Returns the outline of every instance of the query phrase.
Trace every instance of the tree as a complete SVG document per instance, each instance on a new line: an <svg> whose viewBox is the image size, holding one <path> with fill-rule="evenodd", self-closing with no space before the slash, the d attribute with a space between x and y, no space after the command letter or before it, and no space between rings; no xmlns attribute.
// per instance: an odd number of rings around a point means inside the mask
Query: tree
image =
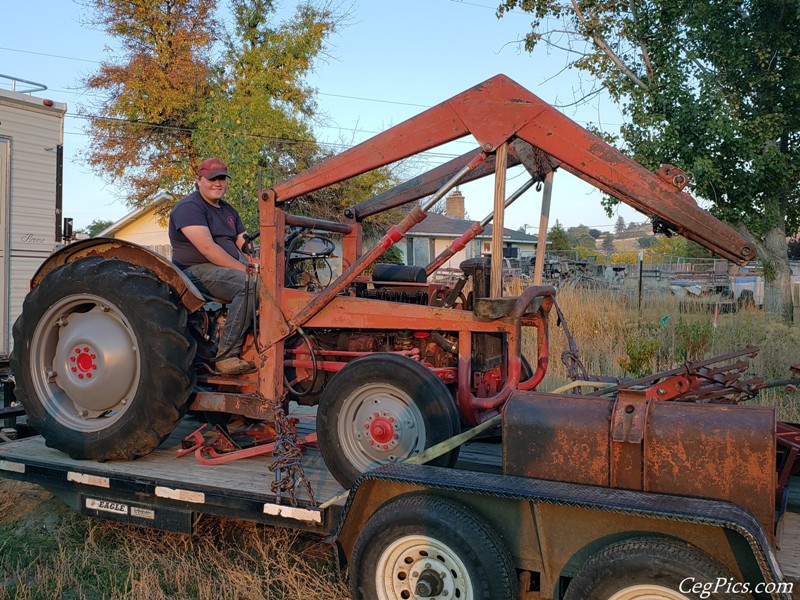
<svg viewBox="0 0 800 600"><path fill-rule="evenodd" d="M263 186L269 186L325 157L314 139L309 122L316 109L313 90L304 83L304 78L310 72L327 36L335 30L337 18L327 7L318 8L310 4L300 4L291 20L275 24L275 10L271 0L231 0L232 24L224 39L225 53L222 60L214 65L212 85L206 98L203 113L193 134L193 143L200 156L215 155L225 157L232 175L226 198L236 206L249 228L256 227L258 206L253 200L258 174L264 175Z"/></svg>
<svg viewBox="0 0 800 600"><path fill-rule="evenodd" d="M601 238L602 234L601 230L594 228L592 228L588 230L589 235L590 235L596 240Z"/></svg>
<svg viewBox="0 0 800 600"><path fill-rule="evenodd" d="M556 220L554 225L552 226L547 234L548 250L557 251L562 251L569 250L573 248L572 244L567 233L558 220Z"/></svg>
<svg viewBox="0 0 800 600"><path fill-rule="evenodd" d="M110 220L94 220L85 228L84 232L91 237L94 237L112 225L113 225L114 221Z"/></svg>
<svg viewBox="0 0 800 600"><path fill-rule="evenodd" d="M608 232L603 236L602 246L602 250L608 254L612 253L614 250L613 236Z"/></svg>
<svg viewBox="0 0 800 600"><path fill-rule="evenodd" d="M89 164L97 173L126 190L128 204L138 207L147 203L159 190L181 184L187 189L187 175L199 157L192 144L192 134L201 119L203 104L210 91L209 72L213 34L218 25L213 13L215 0L145 0L138 2L115 0L91 0L88 5L95 10L91 24L100 28L119 42L124 59L120 61L104 60L96 73L86 79L85 84L90 92L103 92L103 98L96 106L84 106L80 111L89 118L89 148L86 155Z"/></svg>
<svg viewBox="0 0 800 600"><path fill-rule="evenodd" d="M676 164L691 175L692 192L712 203L715 215L746 230L758 244L760 257L765 263L765 309L791 318L791 303L786 238L796 233L800 224L800 50L800 0L772 0L697 2L690 0L660 0L613 2L541 0L504 0L498 11L500 15L512 8L534 13L533 27L524 41L529 51L540 42L565 47L574 55L571 65L596 77L597 85L589 94L605 89L612 98L621 103L630 120L621 130L622 140L634 158L652 170L665 162Z"/></svg>
<svg viewBox="0 0 800 600"><path fill-rule="evenodd" d="M94 10L94 23L120 42L123 56L118 62L104 61L97 72L85 81L90 90L108 93L102 102L83 113L90 118L88 162L97 172L125 190L127 204L138 207L151 203L158 190L168 190L177 198L193 189L195 167L205 156L220 156L229 166L231 177L226 197L238 209L249 230L257 227L258 203L254 201L258 176L263 176L262 185L270 185L325 158L331 153L317 144L309 124L316 110L314 90L304 83L328 37L346 15L333 12L326 3L305 2L298 5L292 19L278 23L272 0L230 0L230 19L216 18L217 0L89 0ZM389 169L381 169L315 193L292 204L293 212L324 218L338 217L342 209L391 185L394 180ZM374 227L391 217L384 215L370 220Z"/></svg>
<svg viewBox="0 0 800 600"><path fill-rule="evenodd" d="M622 216L618 216L615 225L615 234L619 235L624 233L626 229L626 224L624 219Z"/></svg>

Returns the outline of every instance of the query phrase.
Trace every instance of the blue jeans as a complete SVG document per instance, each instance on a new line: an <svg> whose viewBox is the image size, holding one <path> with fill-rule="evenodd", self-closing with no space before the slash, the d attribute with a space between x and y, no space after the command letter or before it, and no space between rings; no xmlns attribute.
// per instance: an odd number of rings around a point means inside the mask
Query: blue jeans
<svg viewBox="0 0 800 600"><path fill-rule="evenodd" d="M257 300L256 277L251 277L249 284L250 297L246 300L246 291L245 286L246 276L244 272L210 263L203 263L191 266L187 269L205 286L212 295L225 301L228 308L227 319L219 343L218 353L224 352L230 348L228 356L239 356L244 340L244 334L251 325L254 304Z"/></svg>

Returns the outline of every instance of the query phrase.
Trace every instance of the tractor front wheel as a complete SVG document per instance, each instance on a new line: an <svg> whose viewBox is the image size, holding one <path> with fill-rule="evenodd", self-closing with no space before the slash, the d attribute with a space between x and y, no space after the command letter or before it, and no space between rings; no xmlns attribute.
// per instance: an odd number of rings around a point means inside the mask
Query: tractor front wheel
<svg viewBox="0 0 800 600"><path fill-rule="evenodd" d="M320 450L327 466L338 482L348 489L359 475L381 464L402 461L460 432L460 422L451 394L443 382L427 368L414 360L396 354L378 353L361 358L347 365L332 378L322 393L317 416L317 426ZM439 466L453 466L459 452L457 448L427 463Z"/></svg>

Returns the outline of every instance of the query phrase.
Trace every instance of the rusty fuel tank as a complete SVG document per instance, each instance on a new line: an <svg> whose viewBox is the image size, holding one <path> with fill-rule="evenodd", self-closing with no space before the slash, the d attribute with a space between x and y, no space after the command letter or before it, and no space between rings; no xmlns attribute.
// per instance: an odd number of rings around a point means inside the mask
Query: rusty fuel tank
<svg viewBox="0 0 800 600"><path fill-rule="evenodd" d="M737 405L707 404L650 400L640 390L620 390L618 397L593 397L516 391L509 399L504 411L503 428L503 474L616 488L729 501L751 511L772 541L774 535L776 472L776 417L774 408Z"/></svg>

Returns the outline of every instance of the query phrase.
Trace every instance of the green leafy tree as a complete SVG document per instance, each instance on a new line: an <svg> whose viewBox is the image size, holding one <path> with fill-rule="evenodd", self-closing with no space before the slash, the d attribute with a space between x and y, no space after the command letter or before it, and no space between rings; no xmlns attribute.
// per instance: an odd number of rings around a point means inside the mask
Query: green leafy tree
<svg viewBox="0 0 800 600"><path fill-rule="evenodd" d="M651 248L655 246L657 242L657 238L654 236L644 236L637 239L638 246L643 249Z"/></svg>
<svg viewBox="0 0 800 600"><path fill-rule="evenodd" d="M622 216L618 216L615 225L615 234L619 235L624 233L626 229L626 224L624 219Z"/></svg>
<svg viewBox="0 0 800 600"><path fill-rule="evenodd" d="M232 175L226 196L239 210L250 230L257 226L258 203L254 199L259 175L263 176L262 184L266 187L286 178L292 173L306 168L322 156L308 123L316 109L313 90L303 82L313 68L314 60L322 50L326 37L335 30L337 16L328 9L306 4L299 5L292 19L276 23L275 9L271 0L231 0L232 23L225 37L225 53L222 61L214 66L212 83L204 101L201 119L193 132L192 142L200 156L219 156L225 159Z"/></svg>
<svg viewBox="0 0 800 600"><path fill-rule="evenodd" d="M765 308L789 319L791 315L790 280L785 239L797 233L800 222L800 48L800 0L772 0L697 2L690 0L633 0L629 2L598 2L591 0L504 0L498 10L499 15L516 8L533 14L532 28L524 39L528 51L540 43L565 46L573 53L572 66L595 76L596 88L585 92L593 94L603 87L623 108L630 121L621 130L622 140L634 158L652 170L662 163L675 163L691 175L692 192L712 203L715 215L746 230L758 244L760 257L766 264Z"/></svg>
<svg viewBox="0 0 800 600"><path fill-rule="evenodd" d="M563 251L570 250L574 247L566 231L557 219L547 234L547 249L554 251Z"/></svg>
<svg viewBox="0 0 800 600"><path fill-rule="evenodd" d="M114 221L112 220L94 220L82 231L91 237L94 237L112 225L113 225Z"/></svg>
<svg viewBox="0 0 800 600"><path fill-rule="evenodd" d="M614 240L612 235L609 231L603 236L602 246L602 250L608 254L614 252Z"/></svg>

